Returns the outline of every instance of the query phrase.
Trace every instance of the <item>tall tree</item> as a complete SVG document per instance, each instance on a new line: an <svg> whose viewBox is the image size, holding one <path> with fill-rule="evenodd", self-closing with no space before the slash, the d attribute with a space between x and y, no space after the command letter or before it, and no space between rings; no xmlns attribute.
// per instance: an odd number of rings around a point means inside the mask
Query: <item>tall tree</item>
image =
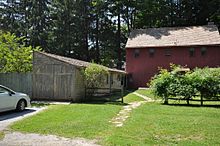
<svg viewBox="0 0 220 146"><path fill-rule="evenodd" d="M38 46L40 46L46 50L48 48L46 40L48 39L48 35L49 19L49 10L48 6L50 5L50 1L48 0L32 0L29 5L30 5L30 15L26 23L30 22L29 23L29 27L30 45L31 45L35 47Z"/></svg>

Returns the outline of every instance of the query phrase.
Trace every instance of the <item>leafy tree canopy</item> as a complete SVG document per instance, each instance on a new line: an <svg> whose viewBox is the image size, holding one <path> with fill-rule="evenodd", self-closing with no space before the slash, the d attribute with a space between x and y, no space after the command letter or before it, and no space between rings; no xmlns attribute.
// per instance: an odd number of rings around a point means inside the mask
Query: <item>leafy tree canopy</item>
<svg viewBox="0 0 220 146"><path fill-rule="evenodd" d="M38 51L41 49L38 47L34 48L30 46L26 46L24 42L26 42L25 41L24 37L16 37L15 34L11 34L10 32L6 33L0 32L0 72L6 73L7 72L28 72L32 70L32 57L33 51Z"/></svg>

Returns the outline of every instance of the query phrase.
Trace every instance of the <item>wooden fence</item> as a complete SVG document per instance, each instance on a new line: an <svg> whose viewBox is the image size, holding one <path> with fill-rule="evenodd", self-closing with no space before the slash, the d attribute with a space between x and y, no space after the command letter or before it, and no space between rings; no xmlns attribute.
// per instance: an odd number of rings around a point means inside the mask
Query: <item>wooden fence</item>
<svg viewBox="0 0 220 146"><path fill-rule="evenodd" d="M122 104L123 103L124 89L124 88L119 89L113 88L109 89L111 88L90 88L86 87L85 90L85 100L100 101L115 101L119 99L121 99Z"/></svg>
<svg viewBox="0 0 220 146"><path fill-rule="evenodd" d="M201 103L201 107L203 104L203 103L209 101L207 102L216 101L220 101L220 96L214 96L214 98L212 99L204 99L204 97L200 96L200 99L186 98L170 98L172 97L168 98L167 97L167 102L168 104L168 100L175 100L182 101L180 100L185 101L186 101L189 106L189 101L197 101ZM194 97L198 96L199 95L194 95Z"/></svg>
<svg viewBox="0 0 220 146"><path fill-rule="evenodd" d="M0 85L6 86L17 92L20 92L28 94L31 98L32 96L32 73L0 73Z"/></svg>

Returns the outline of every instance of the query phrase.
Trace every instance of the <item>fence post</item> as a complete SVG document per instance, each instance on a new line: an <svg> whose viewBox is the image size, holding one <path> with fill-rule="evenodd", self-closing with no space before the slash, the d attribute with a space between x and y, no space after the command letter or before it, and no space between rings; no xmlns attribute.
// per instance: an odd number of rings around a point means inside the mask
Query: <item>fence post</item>
<svg viewBox="0 0 220 146"><path fill-rule="evenodd" d="M123 103L124 92L124 88L123 85L121 89L121 93L122 101L121 102Z"/></svg>
<svg viewBox="0 0 220 146"><path fill-rule="evenodd" d="M203 106L203 95L201 95L201 106Z"/></svg>
<svg viewBox="0 0 220 146"><path fill-rule="evenodd" d="M87 94L87 89L85 85L85 98L84 98L86 102L86 100L87 96L86 98Z"/></svg>
<svg viewBox="0 0 220 146"><path fill-rule="evenodd" d="M112 74L110 72L110 80L109 85L110 83L109 90L111 96L112 88Z"/></svg>
<svg viewBox="0 0 220 146"><path fill-rule="evenodd" d="M189 105L189 98L187 98L187 105Z"/></svg>

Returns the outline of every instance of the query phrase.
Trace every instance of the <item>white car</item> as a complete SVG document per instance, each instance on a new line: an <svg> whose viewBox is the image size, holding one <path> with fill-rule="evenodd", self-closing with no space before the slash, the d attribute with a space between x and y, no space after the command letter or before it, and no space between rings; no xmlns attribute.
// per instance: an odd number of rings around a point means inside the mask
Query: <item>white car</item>
<svg viewBox="0 0 220 146"><path fill-rule="evenodd" d="M0 112L2 112L12 110L23 111L25 108L26 107L30 106L30 100L29 96L23 93L19 93L12 90L4 86L0 85Z"/></svg>

